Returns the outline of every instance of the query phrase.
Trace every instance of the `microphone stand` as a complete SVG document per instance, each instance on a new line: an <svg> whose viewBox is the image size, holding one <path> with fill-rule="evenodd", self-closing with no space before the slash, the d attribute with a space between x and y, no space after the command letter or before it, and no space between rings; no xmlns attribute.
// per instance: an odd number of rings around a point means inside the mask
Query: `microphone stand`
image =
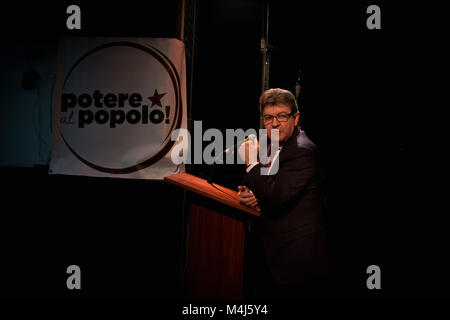
<svg viewBox="0 0 450 320"><path fill-rule="evenodd" d="M213 162L211 169L210 167L209 174L207 179L207 183L212 185L213 181L213 177L215 176L216 168L216 163L214 160L214 164Z"/></svg>

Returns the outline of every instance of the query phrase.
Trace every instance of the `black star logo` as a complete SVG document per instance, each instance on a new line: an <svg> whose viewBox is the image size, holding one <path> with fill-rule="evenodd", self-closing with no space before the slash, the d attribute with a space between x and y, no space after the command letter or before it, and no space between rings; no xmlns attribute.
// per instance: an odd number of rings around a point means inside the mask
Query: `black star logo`
<svg viewBox="0 0 450 320"><path fill-rule="evenodd" d="M153 107L155 104L160 106L161 108L162 106L161 101L160 101L163 96L167 94L166 93L158 94L158 92L155 88L154 95L152 96L147 98L150 99L152 103L151 107Z"/></svg>

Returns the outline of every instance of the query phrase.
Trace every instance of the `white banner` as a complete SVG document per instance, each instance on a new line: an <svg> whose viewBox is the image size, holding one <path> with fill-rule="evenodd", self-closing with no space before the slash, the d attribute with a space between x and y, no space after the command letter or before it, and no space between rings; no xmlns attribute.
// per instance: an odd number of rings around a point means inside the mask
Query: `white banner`
<svg viewBox="0 0 450 320"><path fill-rule="evenodd" d="M148 38L80 38L63 38L59 45L54 101L52 148L50 167L50 173L104 177L160 179L168 175L184 171L184 165L174 165L171 160L170 151L174 144L171 137L173 131L180 128L186 129L186 99L185 50L183 42L176 39Z"/></svg>

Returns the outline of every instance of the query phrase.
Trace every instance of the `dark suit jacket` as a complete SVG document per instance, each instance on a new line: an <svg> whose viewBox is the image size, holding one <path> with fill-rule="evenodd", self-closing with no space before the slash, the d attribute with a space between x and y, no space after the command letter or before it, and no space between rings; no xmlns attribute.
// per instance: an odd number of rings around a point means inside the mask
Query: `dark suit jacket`
<svg viewBox="0 0 450 320"><path fill-rule="evenodd" d="M284 144L279 156L279 171L274 175L260 175L261 164L255 165L244 178L244 183L255 194L261 209L265 254L268 267L276 281L280 284L300 284L327 273L327 247L322 218L321 169L318 162L316 146L307 136L305 132L296 128L293 134Z"/></svg>

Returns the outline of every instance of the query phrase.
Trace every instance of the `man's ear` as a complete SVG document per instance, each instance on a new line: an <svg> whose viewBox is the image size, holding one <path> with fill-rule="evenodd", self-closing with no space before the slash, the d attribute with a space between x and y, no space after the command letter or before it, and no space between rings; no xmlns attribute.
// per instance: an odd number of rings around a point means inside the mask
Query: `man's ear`
<svg viewBox="0 0 450 320"><path fill-rule="evenodd" d="M295 126L298 126L300 117L300 113L298 111L294 116Z"/></svg>

